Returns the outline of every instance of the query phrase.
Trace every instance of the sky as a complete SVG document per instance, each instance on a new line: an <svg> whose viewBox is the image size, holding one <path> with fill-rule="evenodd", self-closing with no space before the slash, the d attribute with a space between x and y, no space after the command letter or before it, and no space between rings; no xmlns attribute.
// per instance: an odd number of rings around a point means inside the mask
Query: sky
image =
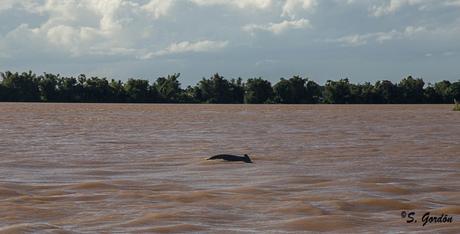
<svg viewBox="0 0 460 234"><path fill-rule="evenodd" d="M288 78L294 75L300 75L321 83L346 77L357 83L381 80L399 81L403 77L410 75L423 78L427 82L434 82L446 79L453 81L460 80L460 0L130 0L0 0L0 70L45 72L71 76L82 74L125 80L129 78L141 78L153 81L158 77L180 72L183 85L193 85L204 77L208 77L217 72L228 79L240 77L244 78L259 77L275 82L282 77Z"/></svg>

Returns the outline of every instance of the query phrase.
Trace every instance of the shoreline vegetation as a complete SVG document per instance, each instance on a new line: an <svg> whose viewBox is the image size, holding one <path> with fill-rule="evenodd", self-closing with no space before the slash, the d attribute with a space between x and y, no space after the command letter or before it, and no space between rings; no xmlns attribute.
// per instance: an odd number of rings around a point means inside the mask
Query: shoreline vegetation
<svg viewBox="0 0 460 234"><path fill-rule="evenodd" d="M367 82L360 84L352 84L348 79L328 80L323 86L307 78L296 76L288 79L282 78L275 84L261 78L250 78L245 81L241 78L228 80L216 73L209 78L204 78L195 85L182 88L179 81L180 73L157 78L154 83L141 79L129 79L125 82L118 80L80 75L76 77L62 77L58 74L45 73L39 76L31 71L20 73L7 71L0 74L0 102L74 102L97 103L185 103L250 104L451 104L454 100L460 100L460 80L453 82L444 80L434 84L426 83L420 78L407 77L396 83L386 80L378 81L373 84ZM460 111L460 104L456 101L454 110Z"/></svg>
<svg viewBox="0 0 460 234"><path fill-rule="evenodd" d="M453 109L455 111L460 111L460 103L456 100L458 99L454 99L454 100L455 105Z"/></svg>

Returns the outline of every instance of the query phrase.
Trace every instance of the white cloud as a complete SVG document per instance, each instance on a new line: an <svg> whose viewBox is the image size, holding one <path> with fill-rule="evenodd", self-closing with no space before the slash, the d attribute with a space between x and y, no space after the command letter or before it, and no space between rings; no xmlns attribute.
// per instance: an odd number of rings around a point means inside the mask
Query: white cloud
<svg viewBox="0 0 460 234"><path fill-rule="evenodd" d="M162 16L166 16L169 12L173 5L175 1L173 0L151 0L151 1L144 5L142 7L143 10L149 13L156 19L160 18Z"/></svg>
<svg viewBox="0 0 460 234"><path fill-rule="evenodd" d="M334 42L339 43L343 46L351 46L353 47L367 44L367 40L369 39L369 35L360 35L356 34L354 35L350 35L342 37L335 39L330 39L326 41L330 42Z"/></svg>
<svg viewBox="0 0 460 234"><path fill-rule="evenodd" d="M456 6L460 7L460 0L448 0L445 4L445 5L450 6Z"/></svg>
<svg viewBox="0 0 460 234"><path fill-rule="evenodd" d="M316 0L286 0L283 6L282 11L282 16L287 16L293 18L295 18L299 10L310 10L316 6L318 4Z"/></svg>
<svg viewBox="0 0 460 234"><path fill-rule="evenodd" d="M280 34L285 31L289 29L299 29L311 27L310 22L306 19L298 19L300 20L295 20L289 21L285 20L279 23L270 23L265 25L251 24L250 24L243 26L243 30L252 34L254 34L256 30L257 31L266 31L270 32L274 34Z"/></svg>
<svg viewBox="0 0 460 234"><path fill-rule="evenodd" d="M365 46L355 54L371 52L388 56L382 49L407 47L421 55L431 52L434 58L456 59L460 50L457 42L460 38L460 16L454 13L460 6L460 0L331 0L327 1L309 0L0 0L0 16L2 20L0 28L0 67L8 69L25 67L61 70L70 70L56 64L66 63L74 69L88 69L89 65L96 67L102 64L109 70L125 70L123 74L132 75L130 69L121 69L120 64L127 64L124 68L137 64L139 73L145 72L180 69L167 64L170 59L180 57L182 69L187 73L193 70L197 73L205 71L208 63L200 62L203 67L197 67L196 57L190 55L212 52L226 53L226 65L233 70L237 67L247 73L263 71L282 71L284 66L291 71L306 69L298 64L300 53L314 60L317 53L307 53L313 51L325 51L333 56L341 51L329 43L334 43L340 46L354 46L386 44L386 46ZM443 56L443 51L454 51L455 55L447 56ZM296 37L301 33L308 33L308 37ZM260 33L266 37L247 37ZM213 56L204 56L199 59L209 59ZM142 58L155 60L138 61ZM403 52L395 51L395 56ZM320 68L328 71L328 66ZM263 58L271 58L276 62ZM247 65L251 68L241 68Z"/></svg>
<svg viewBox="0 0 460 234"><path fill-rule="evenodd" d="M371 14L377 17L380 17L386 15L393 14L398 11L405 7L416 7L420 10L426 10L441 6L451 6L460 7L460 0L388 0L383 4L377 5L373 4L370 9Z"/></svg>
<svg viewBox="0 0 460 234"><path fill-rule="evenodd" d="M425 4L432 1L430 0L390 0L390 1L382 5L374 5L371 10L373 15L377 17L390 14L395 12L405 6L410 6L422 4Z"/></svg>
<svg viewBox="0 0 460 234"><path fill-rule="evenodd" d="M202 52L214 50L223 48L227 46L228 45L228 41L218 41L202 40L204 41L192 42L186 41L178 43L174 43L169 46L165 51L168 53L175 53L194 52Z"/></svg>
<svg viewBox="0 0 460 234"><path fill-rule="evenodd" d="M272 0L190 0L191 2L201 6L218 5L223 5L232 6L240 8L249 8L247 7L263 9L268 7L272 5Z"/></svg>
<svg viewBox="0 0 460 234"><path fill-rule="evenodd" d="M59 25L49 28L47 31L47 37L50 42L59 46L65 46L67 47L78 44L80 38L79 31L72 27L64 25Z"/></svg>
<svg viewBox="0 0 460 234"><path fill-rule="evenodd" d="M325 41L332 42L341 44L343 46L349 46L354 47L358 46L365 45L370 41L374 41L380 43L384 43L385 41L398 39L409 38L413 37L419 33L426 32L426 28L420 27L408 26L402 31L393 30L386 32L381 32L362 34L357 34L344 36L336 39L329 39Z"/></svg>
<svg viewBox="0 0 460 234"><path fill-rule="evenodd" d="M16 0L3 0L1 1L0 2L0 11L5 10L11 9L16 2Z"/></svg>
<svg viewBox="0 0 460 234"><path fill-rule="evenodd" d="M414 26L408 26L408 28L407 26L402 34L403 35L409 37L414 35L418 33L426 31L426 28L421 26L416 27Z"/></svg>
<svg viewBox="0 0 460 234"><path fill-rule="evenodd" d="M151 29L150 22L137 13L146 10L154 9L148 3L145 7L131 1L125 0L46 0L42 4L30 9L31 13L48 17L44 22L36 26L32 27L28 24L23 24L6 34L5 38L0 38L4 47L8 47L15 48L11 46L18 43L18 39L24 43L33 44L42 49L46 48L51 53L57 52L62 52L74 57L86 55L123 55L136 53L136 45ZM161 16L164 12L160 10L152 13ZM29 41L20 38L31 39ZM11 53L17 53L20 51L14 51Z"/></svg>
<svg viewBox="0 0 460 234"><path fill-rule="evenodd" d="M35 0L19 0L21 1L15 0L0 0L0 13L3 11L12 9L14 8L21 9L32 12L40 5L40 2L39 2Z"/></svg>
<svg viewBox="0 0 460 234"><path fill-rule="evenodd" d="M154 57L166 55L171 54L177 54L191 52L205 52L216 51L224 48L228 46L229 42L227 41L219 41L204 40L195 42L185 41L177 43L173 43L166 48L162 50L155 52L148 53L140 57L143 59L149 59Z"/></svg>

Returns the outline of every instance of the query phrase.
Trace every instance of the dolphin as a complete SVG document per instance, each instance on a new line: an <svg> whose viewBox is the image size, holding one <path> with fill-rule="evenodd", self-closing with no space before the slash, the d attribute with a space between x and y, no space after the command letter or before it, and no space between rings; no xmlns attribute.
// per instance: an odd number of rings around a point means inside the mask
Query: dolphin
<svg viewBox="0 0 460 234"><path fill-rule="evenodd" d="M216 155L209 158L206 160L212 160L221 159L227 161L242 161L248 163L252 163L252 161L247 154L244 154L244 156L231 155L225 154L218 154L220 155Z"/></svg>

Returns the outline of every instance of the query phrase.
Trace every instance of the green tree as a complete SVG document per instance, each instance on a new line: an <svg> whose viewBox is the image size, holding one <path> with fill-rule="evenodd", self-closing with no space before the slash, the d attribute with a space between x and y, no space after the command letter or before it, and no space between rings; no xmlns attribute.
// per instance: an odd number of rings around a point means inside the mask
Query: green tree
<svg viewBox="0 0 460 234"><path fill-rule="evenodd" d="M216 73L216 74L209 79L204 78L199 82L198 86L200 90L198 93L199 94L199 98L201 102L210 103L234 103L234 97L231 83L223 77Z"/></svg>
<svg viewBox="0 0 460 234"><path fill-rule="evenodd" d="M183 92L182 98L181 99L181 103L199 103L199 87L195 86L190 86L189 84Z"/></svg>
<svg viewBox="0 0 460 234"><path fill-rule="evenodd" d="M58 85L59 79L59 75L55 75L46 73L44 75L39 77L39 87L41 99L43 101L59 101L60 97L59 96Z"/></svg>
<svg viewBox="0 0 460 234"><path fill-rule="evenodd" d="M290 96L290 103L298 104L303 103L305 103L307 98L307 92L306 85L307 79L304 79L299 76L293 76L293 77L289 79L291 95Z"/></svg>
<svg viewBox="0 0 460 234"><path fill-rule="evenodd" d="M399 100L398 87L390 81L386 80L382 81L377 81L374 87L375 87L375 92L377 96L376 101L376 103L385 104L392 104L399 103Z"/></svg>
<svg viewBox="0 0 460 234"><path fill-rule="evenodd" d="M443 103L442 96L437 93L435 88L432 84L428 84L426 88L424 90L424 103L436 104Z"/></svg>
<svg viewBox="0 0 460 234"><path fill-rule="evenodd" d="M279 82L275 84L273 88L275 97L274 99L275 103L280 103L285 104L292 103L292 96L291 85L289 81L283 78L281 78Z"/></svg>
<svg viewBox="0 0 460 234"><path fill-rule="evenodd" d="M61 77L58 81L58 87L57 89L59 93L60 101L65 102L77 102L82 101L82 98L83 86L78 83L77 79L73 77L65 78Z"/></svg>
<svg viewBox="0 0 460 234"><path fill-rule="evenodd" d="M247 80L245 87L245 94L244 99L245 103L254 104L259 104L266 103L271 99L273 98L273 93L274 95L273 89L270 82L261 78L252 78Z"/></svg>
<svg viewBox="0 0 460 234"><path fill-rule="evenodd" d="M0 81L0 102L7 101L7 98L9 94L7 91L7 90L1 83Z"/></svg>
<svg viewBox="0 0 460 234"><path fill-rule="evenodd" d="M415 79L411 77L413 76L408 76L408 77L400 81L398 85L398 90L400 94L401 100L404 103L412 104L423 103L424 99L424 86L425 84L423 80L419 78Z"/></svg>
<svg viewBox="0 0 460 234"><path fill-rule="evenodd" d="M325 103L336 104L347 104L352 103L351 86L348 79L339 79L341 80L337 81L328 80L325 86L324 95L324 101Z"/></svg>
<svg viewBox="0 0 460 234"><path fill-rule="evenodd" d="M363 84L357 85L358 87L359 93L355 95L360 95L357 97L355 96L354 91L356 89L352 89L352 95L356 101L355 103L366 104L378 103L378 96L376 93L374 85L373 86L370 82L366 82Z"/></svg>
<svg viewBox="0 0 460 234"><path fill-rule="evenodd" d="M119 80L117 81L113 79L112 78L109 84L112 94L112 101L115 102L126 102L127 96L127 95L122 82Z"/></svg>
<svg viewBox="0 0 460 234"><path fill-rule="evenodd" d="M273 87L275 98L274 97L275 102L279 103L292 104L313 103L317 103L319 101L321 94L321 87L313 81L310 81L299 76L294 76L288 80L281 78L279 82Z"/></svg>
<svg viewBox="0 0 460 234"><path fill-rule="evenodd" d="M154 85L155 90L152 90L152 92L156 92L159 96L161 101L164 102L173 102L171 103L177 102L175 103L180 102L183 97L183 90L181 89L181 85L178 79L180 77L180 73L176 73L178 74L169 75L165 78L166 77L161 77L157 79Z"/></svg>
<svg viewBox="0 0 460 234"><path fill-rule="evenodd" d="M436 83L435 84L434 88L437 94L441 97L442 103L451 103L453 98L451 92L451 82L449 81L444 80Z"/></svg>
<svg viewBox="0 0 460 234"><path fill-rule="evenodd" d="M239 79L231 79L230 84L230 91L232 94L232 99L231 103L239 104L244 103L245 89L245 85L242 80L242 78L237 78Z"/></svg>
<svg viewBox="0 0 460 234"><path fill-rule="evenodd" d="M34 101L40 101L39 80L33 72L29 71L28 73L24 73L20 74L7 71L7 72L0 74L2 78L2 84L8 91L9 97L6 99L9 101L23 101L27 102Z"/></svg>
<svg viewBox="0 0 460 234"><path fill-rule="evenodd" d="M128 101L131 102L144 103L149 101L149 84L147 80L135 79L130 78L125 85L124 88L127 95Z"/></svg>
<svg viewBox="0 0 460 234"><path fill-rule="evenodd" d="M85 96L85 100L89 102L109 102L113 100L113 93L108 81L106 78L90 77L92 78L86 79L83 85Z"/></svg>
<svg viewBox="0 0 460 234"><path fill-rule="evenodd" d="M320 85L313 81L309 80L307 80L306 83L306 96L305 103L314 104L318 103L321 101L322 95L322 89Z"/></svg>
<svg viewBox="0 0 460 234"><path fill-rule="evenodd" d="M452 98L456 100L458 102L460 102L460 80L454 83L452 83L451 88L450 86Z"/></svg>

